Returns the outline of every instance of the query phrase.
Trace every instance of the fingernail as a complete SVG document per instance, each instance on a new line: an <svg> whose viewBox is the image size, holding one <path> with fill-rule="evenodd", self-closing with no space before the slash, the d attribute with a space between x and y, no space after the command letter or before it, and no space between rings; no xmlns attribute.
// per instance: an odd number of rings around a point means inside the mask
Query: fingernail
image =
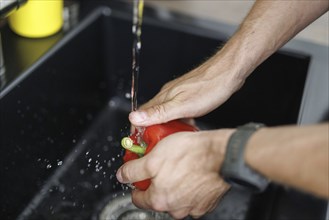
<svg viewBox="0 0 329 220"><path fill-rule="evenodd" d="M122 169L119 169L116 174L117 180L122 183L123 181L121 170Z"/></svg>
<svg viewBox="0 0 329 220"><path fill-rule="evenodd" d="M129 120L130 119L132 123L136 123L136 124L144 122L147 118L147 114L144 112L138 111L134 111L136 112L131 112L129 116Z"/></svg>

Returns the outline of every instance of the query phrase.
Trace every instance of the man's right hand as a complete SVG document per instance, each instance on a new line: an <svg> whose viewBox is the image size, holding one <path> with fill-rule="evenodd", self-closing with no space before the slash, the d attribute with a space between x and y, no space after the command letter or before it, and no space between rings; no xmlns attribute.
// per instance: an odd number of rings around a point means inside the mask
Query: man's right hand
<svg viewBox="0 0 329 220"><path fill-rule="evenodd" d="M135 126L148 126L167 122L175 119L192 118L202 116L210 112L222 104L237 90L242 86L244 80L238 78L234 67L229 66L232 64L231 60L226 60L221 57L220 53L218 53L199 67L176 79L165 84L158 94L144 105L137 111L130 113L129 118L130 122Z"/></svg>

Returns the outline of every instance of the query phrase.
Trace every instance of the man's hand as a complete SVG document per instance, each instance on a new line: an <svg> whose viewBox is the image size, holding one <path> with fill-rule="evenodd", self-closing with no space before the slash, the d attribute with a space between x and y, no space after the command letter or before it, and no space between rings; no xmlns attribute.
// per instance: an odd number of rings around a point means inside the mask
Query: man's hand
<svg viewBox="0 0 329 220"><path fill-rule="evenodd" d="M242 86L245 80L256 67L305 27L328 10L329 6L329 2L325 0L321 1L256 1L252 9L238 30L225 45L221 50L199 67L179 78L166 84L159 93L138 111L130 114L129 119L132 124L136 126L147 126L161 123L180 118L195 118L206 114L213 110L222 104L236 91Z"/></svg>
<svg viewBox="0 0 329 220"><path fill-rule="evenodd" d="M242 86L244 79L237 76L237 71L235 67L229 65L235 65L232 61L233 57L223 58L219 52L202 65L186 74L164 85L160 92L153 98L145 104L137 111L130 113L129 118L130 122L135 126L147 126L164 123L176 119L193 118L205 115L224 103L232 94Z"/></svg>
<svg viewBox="0 0 329 220"><path fill-rule="evenodd" d="M196 132L180 132L169 136L160 141L152 151L147 155L139 159L127 162L118 170L117 175L118 180L123 183L130 183L150 178L152 182L149 188L145 191L134 190L132 193L132 199L135 205L141 208L167 212L175 218L179 219L189 215L195 217L199 217L210 211L216 206L217 202L229 188L229 185L223 181L219 175L219 171L225 154L226 143L233 130L216 130L218 131Z"/></svg>

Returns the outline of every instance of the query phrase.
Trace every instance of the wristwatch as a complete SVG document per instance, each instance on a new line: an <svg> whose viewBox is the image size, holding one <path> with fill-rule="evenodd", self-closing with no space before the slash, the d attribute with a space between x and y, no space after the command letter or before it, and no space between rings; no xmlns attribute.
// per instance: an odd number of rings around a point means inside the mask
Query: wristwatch
<svg viewBox="0 0 329 220"><path fill-rule="evenodd" d="M229 139L226 150L224 161L221 168L220 173L224 180L233 186L246 189L255 192L261 192L265 190L269 183L269 181L262 175L255 171L246 164L244 158L245 147L250 136L261 127L264 127L264 124L251 122L242 126L238 127L236 131L233 133Z"/></svg>

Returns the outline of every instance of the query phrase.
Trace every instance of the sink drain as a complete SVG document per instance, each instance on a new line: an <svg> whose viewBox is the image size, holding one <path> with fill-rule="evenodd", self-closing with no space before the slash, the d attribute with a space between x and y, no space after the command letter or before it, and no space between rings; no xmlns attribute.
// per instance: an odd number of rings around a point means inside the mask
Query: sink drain
<svg viewBox="0 0 329 220"><path fill-rule="evenodd" d="M143 210L138 208L132 203L131 198L131 194L127 192L119 192L108 197L103 201L97 212L94 216L93 220L174 220L167 213L155 212L147 210Z"/></svg>

